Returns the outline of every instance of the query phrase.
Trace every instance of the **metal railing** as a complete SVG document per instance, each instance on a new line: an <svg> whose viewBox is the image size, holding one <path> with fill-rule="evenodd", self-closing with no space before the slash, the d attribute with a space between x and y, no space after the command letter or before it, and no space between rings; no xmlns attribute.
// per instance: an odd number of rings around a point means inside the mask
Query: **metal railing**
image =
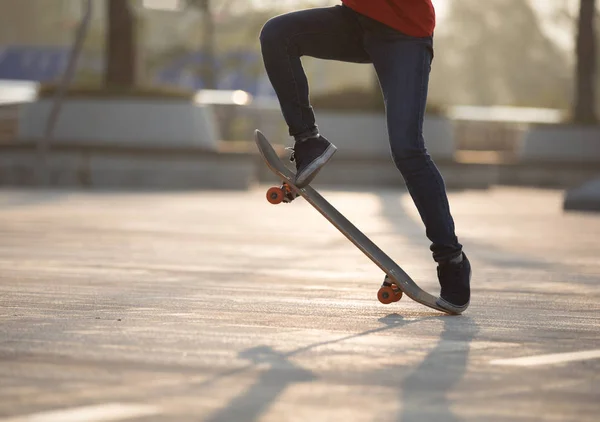
<svg viewBox="0 0 600 422"><path fill-rule="evenodd" d="M47 165L51 142L60 114L65 95L72 82L77 67L77 63L85 41L88 31L93 12L92 0L82 0L83 8L84 12L80 23L77 29L74 42L69 55L68 63L55 95L52 107L47 120L44 137L40 139L37 145L37 177L39 185L47 185L49 181Z"/></svg>

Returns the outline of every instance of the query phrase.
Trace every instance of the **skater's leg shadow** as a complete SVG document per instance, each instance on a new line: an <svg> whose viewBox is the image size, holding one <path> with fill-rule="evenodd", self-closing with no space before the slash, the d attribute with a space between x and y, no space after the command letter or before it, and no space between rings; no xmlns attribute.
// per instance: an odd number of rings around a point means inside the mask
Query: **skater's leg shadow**
<svg viewBox="0 0 600 422"><path fill-rule="evenodd" d="M253 421L258 419L276 400L288 387L294 384L313 381L316 377L311 371L304 369L289 361L286 355L266 346L258 346L241 352L239 356L249 360L254 367L263 364L269 365L269 369L261 373L256 382L243 393L230 401L229 405L205 420L208 422Z"/></svg>
<svg viewBox="0 0 600 422"><path fill-rule="evenodd" d="M398 422L420 422L424 421L437 422L457 422L461 419L452 412L452 401L449 395L453 389L465 376L468 366L471 343L479 330L475 322L466 317L457 318L451 317L443 317L444 325L439 341L436 346L417 367L404 378L401 384L401 411L397 418Z"/></svg>
<svg viewBox="0 0 600 422"><path fill-rule="evenodd" d="M249 365L241 369L226 373L201 386L206 387L220 378L237 375L255 369L261 365L267 365L268 369L261 373L255 383L241 394L231 399L228 405L207 418L206 422L220 422L241 420L248 421L258 420L287 388L295 384L314 381L319 379L312 371L305 369L290 361L291 357L328 345L385 331L404 326L409 323L431 318L436 318L439 314L429 314L424 318L420 318L408 321L395 313L379 319L383 326L355 334L312 344L284 353L275 350L269 346L259 346L244 350L239 353L240 357L250 361Z"/></svg>

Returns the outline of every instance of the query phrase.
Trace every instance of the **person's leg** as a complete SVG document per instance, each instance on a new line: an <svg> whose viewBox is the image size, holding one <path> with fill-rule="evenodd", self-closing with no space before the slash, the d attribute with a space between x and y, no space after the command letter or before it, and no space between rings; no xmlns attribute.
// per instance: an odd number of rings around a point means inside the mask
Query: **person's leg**
<svg viewBox="0 0 600 422"><path fill-rule="evenodd" d="M264 25L260 35L261 47L266 71L277 95L284 118L289 128L289 133L296 140L292 157L296 162L297 173L296 184L301 187L307 185L332 156L336 149L329 141L319 134L312 108L309 101L309 86L301 61L302 55L325 59L362 63L371 61L362 44L362 30L353 12L345 6L309 9L281 15L271 19Z"/></svg>
<svg viewBox="0 0 600 422"><path fill-rule="evenodd" d="M309 56L318 58L352 62L368 62L369 58L362 45L362 29L349 9L343 6L317 8L288 13L270 19L263 27L260 36L263 59L267 74L280 102L283 114L289 128L290 135L296 138L306 137L317 132L313 110L309 102L309 85L301 61L301 56Z"/></svg>
<svg viewBox="0 0 600 422"><path fill-rule="evenodd" d="M365 31L365 44L377 72L385 101L390 144L393 158L405 181L410 194L418 210L426 228L426 235L432 241L431 249L434 258L439 264L438 273L442 289L440 305L460 313L468 306L470 298L470 265L455 234L454 222L451 215L444 181L438 169L427 152L423 135L423 122L427 99L430 68L433 57L432 39L410 37L367 18L360 18Z"/></svg>

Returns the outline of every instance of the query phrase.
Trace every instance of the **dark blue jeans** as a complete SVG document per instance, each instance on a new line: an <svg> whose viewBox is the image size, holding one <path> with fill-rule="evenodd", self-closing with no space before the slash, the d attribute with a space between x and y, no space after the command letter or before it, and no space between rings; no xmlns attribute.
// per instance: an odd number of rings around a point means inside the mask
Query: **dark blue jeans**
<svg viewBox="0 0 600 422"><path fill-rule="evenodd" d="M455 233L454 224L449 207L444 180L426 150L422 130L428 91L429 76L433 54L433 41L431 37L417 38L406 35L379 22L357 13L345 6L309 9L278 16L268 21L263 28L260 37L265 68L276 93L291 136L298 138L317 132L314 113L309 101L309 86L300 58L305 56L356 63L372 63L377 73L385 102L389 139L393 159L403 178L425 225L434 259L439 262L458 256L462 250Z"/></svg>

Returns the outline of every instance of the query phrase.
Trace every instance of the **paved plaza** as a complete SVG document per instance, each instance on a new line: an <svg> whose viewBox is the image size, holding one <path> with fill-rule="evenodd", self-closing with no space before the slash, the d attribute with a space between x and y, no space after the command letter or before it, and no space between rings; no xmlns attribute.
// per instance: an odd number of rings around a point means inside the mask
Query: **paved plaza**
<svg viewBox="0 0 600 422"><path fill-rule="evenodd" d="M450 199L460 239L473 265L472 305L462 317L446 316L406 299L385 307L375 297L383 276L381 271L303 200L275 207L266 202L263 188L242 192L220 191L151 193L0 190L0 422L191 421L223 422L252 421L400 421L405 422L456 421L597 421L600 410L600 214L563 213L561 191L511 188L451 192ZM395 191L324 190L320 192L402 266L425 290L437 295L439 288L423 227L407 193Z"/></svg>

